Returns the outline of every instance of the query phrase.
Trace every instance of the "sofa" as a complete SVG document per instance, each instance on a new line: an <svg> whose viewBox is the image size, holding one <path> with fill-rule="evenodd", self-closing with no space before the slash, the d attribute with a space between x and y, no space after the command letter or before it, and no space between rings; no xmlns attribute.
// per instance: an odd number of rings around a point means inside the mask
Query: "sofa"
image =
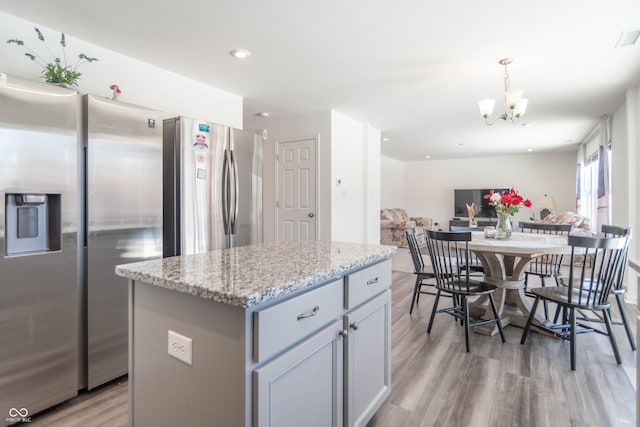
<svg viewBox="0 0 640 427"><path fill-rule="evenodd" d="M410 217L403 208L392 208L390 209L381 209L380 216L381 238L381 244L385 245L389 245L406 248L408 247L404 233L404 230L408 228L416 228L418 231L425 227L430 229L432 225L432 219L427 217Z"/></svg>
<svg viewBox="0 0 640 427"><path fill-rule="evenodd" d="M541 220L536 222L551 224L571 224L572 228L570 234L573 235L589 237L595 237L595 235L591 229L590 219L588 218L573 212L564 212L556 215L550 214ZM581 266L584 261L584 256L576 256L575 261L576 266ZM568 265L570 261L568 256L564 257L563 265ZM586 261L590 266L593 261L591 257Z"/></svg>
<svg viewBox="0 0 640 427"><path fill-rule="evenodd" d="M572 212L565 212L557 215L550 214L538 222L542 223L553 224L570 224L573 226L571 234L578 234L591 235L591 227L590 223L589 218L582 216Z"/></svg>

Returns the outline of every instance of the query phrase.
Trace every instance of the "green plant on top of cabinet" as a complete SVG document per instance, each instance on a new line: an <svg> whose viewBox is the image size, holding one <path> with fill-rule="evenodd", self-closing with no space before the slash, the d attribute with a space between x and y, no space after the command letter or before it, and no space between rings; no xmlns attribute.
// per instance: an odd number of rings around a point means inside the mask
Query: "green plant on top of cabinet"
<svg viewBox="0 0 640 427"><path fill-rule="evenodd" d="M40 72L47 83L64 84L77 87L79 78L83 75L77 69L85 63L90 63L98 60L97 58L89 57L83 53L78 54L77 60L74 65L68 62L66 52L66 41L65 34L61 33L59 43L62 47L62 58L54 54L49 47L43 34L36 26L34 29L38 38L42 42L51 58L48 62L44 57L25 45L23 40L15 38L7 40L7 43L23 47L26 49L25 55L34 62L44 69Z"/></svg>

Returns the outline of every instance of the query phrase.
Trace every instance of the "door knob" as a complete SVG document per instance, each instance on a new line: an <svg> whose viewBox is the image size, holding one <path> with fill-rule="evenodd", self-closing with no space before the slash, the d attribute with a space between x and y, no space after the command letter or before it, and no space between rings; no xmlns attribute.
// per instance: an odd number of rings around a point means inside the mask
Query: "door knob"
<svg viewBox="0 0 640 427"><path fill-rule="evenodd" d="M312 218L314 217L314 213L312 212L311 212L307 215Z"/></svg>

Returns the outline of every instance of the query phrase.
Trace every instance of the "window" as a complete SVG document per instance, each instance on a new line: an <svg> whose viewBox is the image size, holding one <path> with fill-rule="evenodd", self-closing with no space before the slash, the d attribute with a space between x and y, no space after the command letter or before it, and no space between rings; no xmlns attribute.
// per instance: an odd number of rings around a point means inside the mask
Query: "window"
<svg viewBox="0 0 640 427"><path fill-rule="evenodd" d="M591 155L585 157L580 177L581 183L580 202L578 210L578 214L589 218L591 223L592 231L597 232L600 230L602 224L610 224L611 214L610 208L612 199L612 184L609 178L612 165L612 147L609 142L606 151L601 151L605 158L605 163L602 171L599 170L600 150L596 149ZM606 191L604 199L599 200L598 193L599 172L603 174L603 181Z"/></svg>
<svg viewBox="0 0 640 427"><path fill-rule="evenodd" d="M582 185L580 197L581 201L578 214L586 217L590 219L593 227L597 217L598 197L597 193L598 179L598 153L597 151L589 157L585 159L582 171L581 181Z"/></svg>

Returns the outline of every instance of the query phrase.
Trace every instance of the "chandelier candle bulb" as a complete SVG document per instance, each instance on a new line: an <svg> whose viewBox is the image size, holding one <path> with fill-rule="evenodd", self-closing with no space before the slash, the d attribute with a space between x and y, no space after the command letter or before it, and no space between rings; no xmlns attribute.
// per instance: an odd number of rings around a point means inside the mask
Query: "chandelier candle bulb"
<svg viewBox="0 0 640 427"><path fill-rule="evenodd" d="M481 115L486 118L490 116L492 114L494 107L495 103L495 99L485 99L478 102L479 107Z"/></svg>
<svg viewBox="0 0 640 427"><path fill-rule="evenodd" d="M528 99L524 98L522 98L514 110L514 117L519 118L525 114L528 102Z"/></svg>
<svg viewBox="0 0 640 427"><path fill-rule="evenodd" d="M524 92L524 90L518 89L516 90L510 90L505 92L506 102L507 106L508 104L509 109L510 109L514 110L519 103L521 99Z"/></svg>

